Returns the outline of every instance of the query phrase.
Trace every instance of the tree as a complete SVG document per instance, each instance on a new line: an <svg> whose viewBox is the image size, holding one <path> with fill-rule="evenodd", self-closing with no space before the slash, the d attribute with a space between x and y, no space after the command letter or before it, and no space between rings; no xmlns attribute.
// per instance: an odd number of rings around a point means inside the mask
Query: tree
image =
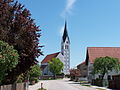
<svg viewBox="0 0 120 90"><path fill-rule="evenodd" d="M64 65L63 64L60 60L59 58L52 58L52 59L49 63L49 68L50 72L52 72L54 76L54 80L56 78L56 74L60 74L63 69Z"/></svg>
<svg viewBox="0 0 120 90"><path fill-rule="evenodd" d="M6 75L8 74L8 71L10 71L14 68L15 68L18 63L18 60L19 56L17 50L14 49L12 45L11 47L9 44L2 41L0 41L0 82L1 84L2 80L4 80Z"/></svg>
<svg viewBox="0 0 120 90"><path fill-rule="evenodd" d="M40 65L37 64L33 66L32 65L31 69L28 74L29 74L30 79L33 78L39 78L41 74Z"/></svg>
<svg viewBox="0 0 120 90"><path fill-rule="evenodd" d="M14 2L14 0L0 0L0 40L7 42L9 45L13 45L16 50L17 50L20 57L19 59L19 63L17 64L16 68L15 68L10 71L8 71L8 75L6 77L6 81L5 79L4 84L14 83L17 80L18 76L30 69L30 67L36 63L38 63L37 62L36 58L41 55L42 55L41 48L42 46L37 45L39 44L40 31L39 27L35 25L33 18L32 20L31 15L29 11L30 10L27 10L24 6L17 2Z"/></svg>
<svg viewBox="0 0 120 90"><path fill-rule="evenodd" d="M35 80L37 82L41 74L41 72L40 65L38 64L34 64L36 65L31 66L30 71L27 72L27 74L23 74L19 75L17 82L22 83L20 82L28 81L28 77L30 81L30 82Z"/></svg>
<svg viewBox="0 0 120 90"><path fill-rule="evenodd" d="M70 72L70 77L72 81L73 79L74 81L75 77L79 77L80 75L80 70L78 69L71 69Z"/></svg>
<svg viewBox="0 0 120 90"><path fill-rule="evenodd" d="M104 79L104 75L110 71L115 70L117 71L120 70L120 63L118 59L116 58L105 56L107 57L102 57L96 58L94 63L93 66L94 67L93 72L95 74L101 74L102 78L102 81Z"/></svg>

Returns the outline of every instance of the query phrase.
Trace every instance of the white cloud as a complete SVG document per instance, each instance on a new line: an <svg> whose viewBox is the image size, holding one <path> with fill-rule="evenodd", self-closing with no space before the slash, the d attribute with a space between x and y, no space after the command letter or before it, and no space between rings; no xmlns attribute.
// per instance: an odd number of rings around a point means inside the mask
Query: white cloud
<svg viewBox="0 0 120 90"><path fill-rule="evenodd" d="M67 0L66 9L65 7L66 12L68 12L72 9L74 4L76 1L77 0Z"/></svg>
<svg viewBox="0 0 120 90"><path fill-rule="evenodd" d="M67 0L66 3L65 9L63 10L62 15L64 17L66 17L66 15L72 13L72 11L71 11L76 1L77 0Z"/></svg>

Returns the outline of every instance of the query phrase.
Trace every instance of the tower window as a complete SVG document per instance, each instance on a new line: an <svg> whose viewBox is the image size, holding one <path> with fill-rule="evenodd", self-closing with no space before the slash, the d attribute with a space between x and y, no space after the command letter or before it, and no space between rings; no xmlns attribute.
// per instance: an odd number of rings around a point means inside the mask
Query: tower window
<svg viewBox="0 0 120 90"><path fill-rule="evenodd" d="M68 49L68 45L65 45L65 49Z"/></svg>

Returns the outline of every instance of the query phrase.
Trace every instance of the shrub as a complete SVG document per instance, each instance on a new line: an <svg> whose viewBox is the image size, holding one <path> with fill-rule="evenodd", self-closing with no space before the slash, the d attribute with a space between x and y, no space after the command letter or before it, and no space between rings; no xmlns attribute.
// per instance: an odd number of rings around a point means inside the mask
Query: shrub
<svg viewBox="0 0 120 90"><path fill-rule="evenodd" d="M30 72L29 70L28 74L30 81L35 81L37 83L38 82L38 78L39 78L41 74L40 65L36 64L37 65L32 66Z"/></svg>
<svg viewBox="0 0 120 90"><path fill-rule="evenodd" d="M14 68L15 68L18 63L18 60L19 56L17 52L18 51L14 49L12 45L11 47L9 44L2 41L0 41L0 82L5 79L5 76L8 75L8 71L10 71Z"/></svg>
<svg viewBox="0 0 120 90"><path fill-rule="evenodd" d="M40 89L36 89L39 90L47 90L43 88L38 88Z"/></svg>
<svg viewBox="0 0 120 90"><path fill-rule="evenodd" d="M38 78L34 78L35 83L36 83L40 80Z"/></svg>

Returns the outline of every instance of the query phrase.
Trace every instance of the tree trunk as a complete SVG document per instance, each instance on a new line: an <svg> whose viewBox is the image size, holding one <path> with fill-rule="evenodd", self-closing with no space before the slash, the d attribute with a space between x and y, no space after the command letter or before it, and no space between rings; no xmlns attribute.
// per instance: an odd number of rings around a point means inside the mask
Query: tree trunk
<svg viewBox="0 0 120 90"><path fill-rule="evenodd" d="M102 81L104 79L105 73L103 73L102 76Z"/></svg>
<svg viewBox="0 0 120 90"><path fill-rule="evenodd" d="M54 72L54 79L56 79L56 74Z"/></svg>

